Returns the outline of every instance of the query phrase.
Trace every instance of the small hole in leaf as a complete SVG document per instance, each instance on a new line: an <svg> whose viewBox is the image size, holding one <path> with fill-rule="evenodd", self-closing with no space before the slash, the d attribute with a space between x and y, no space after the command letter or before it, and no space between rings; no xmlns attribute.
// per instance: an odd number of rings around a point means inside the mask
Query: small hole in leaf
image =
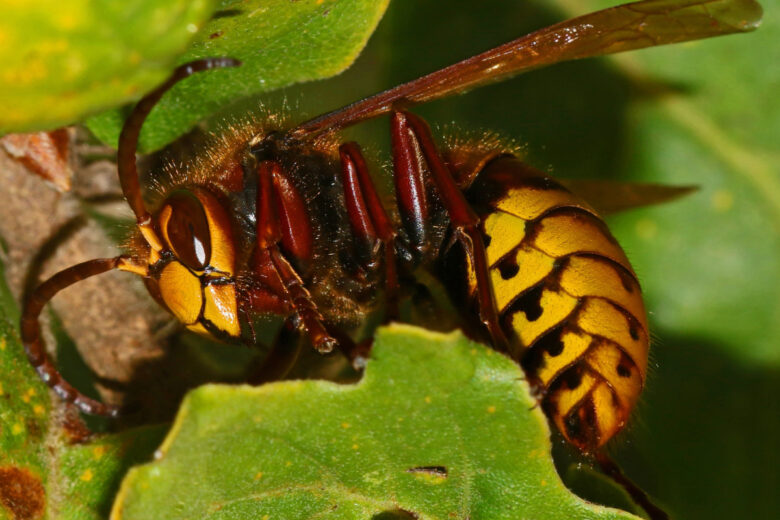
<svg viewBox="0 0 780 520"><path fill-rule="evenodd" d="M411 512L399 509L395 510L382 512L372 516L372 520L399 520L418 519L419 516Z"/></svg>
<svg viewBox="0 0 780 520"><path fill-rule="evenodd" d="M421 473L433 475L446 478L448 475L448 469L444 466L420 466L418 467L414 467L407 470L408 473Z"/></svg>
<svg viewBox="0 0 780 520"><path fill-rule="evenodd" d="M225 18L234 17L242 14L242 10L238 9L225 9L223 10L219 10L214 13L211 18L212 20L221 18Z"/></svg>

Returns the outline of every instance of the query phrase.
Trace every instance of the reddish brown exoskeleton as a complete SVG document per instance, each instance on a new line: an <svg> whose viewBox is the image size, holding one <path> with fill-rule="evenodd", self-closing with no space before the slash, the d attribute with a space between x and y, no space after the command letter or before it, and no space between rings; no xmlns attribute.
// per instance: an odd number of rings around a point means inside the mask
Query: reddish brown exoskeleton
<svg viewBox="0 0 780 520"><path fill-rule="evenodd" d="M496 142L439 147L424 120L407 111L408 107L558 62L755 29L762 11L753 0L650 0L608 9L557 24L292 128L244 128L194 159L183 174L173 176L162 191L144 194L136 170L136 147L141 126L153 106L172 85L198 71L239 65L233 58L204 59L179 67L167 82L141 100L125 123L118 152L119 176L124 194L138 221L127 256L89 261L64 270L39 286L26 304L20 327L29 358L47 385L88 414L116 415L118 409L85 397L64 381L44 352L37 319L44 305L59 291L87 277L117 268L141 276L155 299L192 330L222 340L254 344L274 343L257 332L265 320L280 319L286 330L301 331L320 353L339 347L354 360L364 354L355 346L371 332L363 329L368 316L384 311L385 319L397 318L399 305L418 272L425 271L447 283L469 329L520 362L537 390L545 411L567 439L586 453L599 449L624 426L644 384L649 340L645 312L637 279L624 254L591 206ZM340 144L334 131L386 113L391 113L393 174L397 206L388 211L381 202L357 143ZM284 341L275 341L267 366L288 367L298 352Z"/></svg>

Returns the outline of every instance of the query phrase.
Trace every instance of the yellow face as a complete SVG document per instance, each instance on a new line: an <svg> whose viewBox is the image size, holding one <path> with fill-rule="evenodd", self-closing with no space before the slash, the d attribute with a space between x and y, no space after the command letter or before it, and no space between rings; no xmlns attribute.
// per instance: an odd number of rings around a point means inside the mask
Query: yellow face
<svg viewBox="0 0 780 520"><path fill-rule="evenodd" d="M158 248L149 240L151 247L148 261L150 275L147 284L153 295L175 316L191 330L220 339L237 338L240 334L235 278L235 249L230 222L226 211L214 195L202 188L176 190L167 197L154 218L154 226L160 237Z"/></svg>

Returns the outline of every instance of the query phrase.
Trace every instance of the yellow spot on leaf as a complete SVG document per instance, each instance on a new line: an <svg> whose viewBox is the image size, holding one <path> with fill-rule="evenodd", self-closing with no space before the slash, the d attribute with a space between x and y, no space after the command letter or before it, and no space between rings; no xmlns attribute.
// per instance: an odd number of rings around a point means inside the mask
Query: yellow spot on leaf
<svg viewBox="0 0 780 520"><path fill-rule="evenodd" d="M22 400L26 403L30 403L31 399L35 394L35 390L31 388L27 390L27 392L22 396Z"/></svg>
<svg viewBox="0 0 780 520"><path fill-rule="evenodd" d="M262 479L263 475L263 473L262 472L258 472L254 477L254 480L258 480Z"/></svg>
<svg viewBox="0 0 780 520"><path fill-rule="evenodd" d="M24 429L23 425L19 423L15 423L12 427L12 431L11 429L13 435L17 435L21 434L24 430Z"/></svg>
<svg viewBox="0 0 780 520"><path fill-rule="evenodd" d="M61 29L67 30L75 28L78 24L78 17L73 14L70 10L63 10L62 13L56 21L58 25Z"/></svg>
<svg viewBox="0 0 780 520"><path fill-rule="evenodd" d="M539 458L544 456L544 452L541 450L533 449L528 453L528 457L531 458Z"/></svg>
<svg viewBox="0 0 780 520"><path fill-rule="evenodd" d="M0 350L6 350L6 341L3 337L1 340L0 338Z"/></svg>
<svg viewBox="0 0 780 520"><path fill-rule="evenodd" d="M42 405L38 404L37 404L33 407L33 411L35 415L40 416L44 415L45 411L45 409Z"/></svg>
<svg viewBox="0 0 780 520"><path fill-rule="evenodd" d="M292 465L292 462L291 461L287 461L285 464L286 467L288 467Z"/></svg>
<svg viewBox="0 0 780 520"><path fill-rule="evenodd" d="M263 515L262 520L269 520L270 518L270 516L266 514L267 515Z"/></svg>
<svg viewBox="0 0 780 520"><path fill-rule="evenodd" d="M435 485L441 484L447 481L447 478L443 476L430 473L420 473L415 475L416 479L421 480L428 484Z"/></svg>
<svg viewBox="0 0 780 520"><path fill-rule="evenodd" d="M107 451L106 446L100 445L93 447L93 459L98 460L104 456L106 452Z"/></svg>
<svg viewBox="0 0 780 520"><path fill-rule="evenodd" d="M424 399L426 403L430 404L432 401L432 400L430 396L426 396Z"/></svg>
<svg viewBox="0 0 780 520"><path fill-rule="evenodd" d="M714 210L718 212L724 213L728 211L733 207L734 203L734 198L731 192L724 190L717 190L712 196L711 200L711 204Z"/></svg>
<svg viewBox="0 0 780 520"><path fill-rule="evenodd" d="M0 382L0 395L1 397L4 393L4 390L2 384L2 382Z"/></svg>
<svg viewBox="0 0 780 520"><path fill-rule="evenodd" d="M349 429L351 425L348 423L345 422L341 424L342 428L347 429L348 427Z"/></svg>
<svg viewBox="0 0 780 520"><path fill-rule="evenodd" d="M540 483L541 486L543 487L547 485L547 481L543 479L542 479Z"/></svg>
<svg viewBox="0 0 780 520"><path fill-rule="evenodd" d="M492 405L490 406L488 406L487 411L489 413L495 413L496 409L496 407Z"/></svg>
<svg viewBox="0 0 780 520"><path fill-rule="evenodd" d="M358 444L354 444L350 447L354 450L356 450L360 447L359 446Z"/></svg>
<svg viewBox="0 0 780 520"><path fill-rule="evenodd" d="M80 478L82 481L87 482L91 481L93 477L93 472L88 468L81 474Z"/></svg>

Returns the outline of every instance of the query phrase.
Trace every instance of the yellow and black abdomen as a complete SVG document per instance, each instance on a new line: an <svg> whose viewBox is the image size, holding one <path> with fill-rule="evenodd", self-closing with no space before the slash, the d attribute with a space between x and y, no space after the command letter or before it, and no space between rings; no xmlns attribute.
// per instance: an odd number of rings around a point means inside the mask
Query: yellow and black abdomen
<svg viewBox="0 0 780 520"><path fill-rule="evenodd" d="M624 253L595 211L579 198L548 177L511 157L502 157L492 161L480 174L467 193L481 207L487 256L495 299L504 329L516 344L522 366L538 393L544 409L566 438L583 450L590 451L602 446L624 426L640 394L646 375L649 342L645 311L637 279ZM473 276L469 284L474 291Z"/></svg>

